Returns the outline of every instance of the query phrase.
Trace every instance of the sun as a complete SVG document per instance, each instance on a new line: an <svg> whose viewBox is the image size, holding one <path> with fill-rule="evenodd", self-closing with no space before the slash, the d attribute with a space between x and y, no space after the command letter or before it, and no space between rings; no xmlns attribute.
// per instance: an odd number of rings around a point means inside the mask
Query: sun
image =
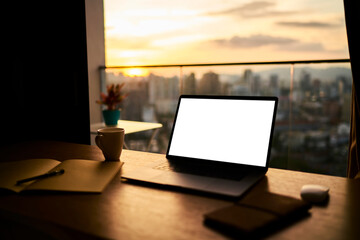
<svg viewBox="0 0 360 240"><path fill-rule="evenodd" d="M148 70L141 68L129 68L124 70L124 74L127 76L134 77L140 76L144 76L148 75Z"/></svg>

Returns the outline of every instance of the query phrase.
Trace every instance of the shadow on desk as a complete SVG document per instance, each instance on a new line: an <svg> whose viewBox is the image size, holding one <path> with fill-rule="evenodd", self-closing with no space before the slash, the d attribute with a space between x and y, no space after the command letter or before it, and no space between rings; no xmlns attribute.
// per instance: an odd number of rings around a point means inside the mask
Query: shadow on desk
<svg viewBox="0 0 360 240"><path fill-rule="evenodd" d="M193 194L209 198L220 199L229 201L228 206L221 208L210 213L220 213L220 218L225 217L224 221L210 221L206 212L204 216L204 225L209 228L227 237L237 239L241 238L250 239L258 239L263 238L287 228L295 223L310 217L310 213L308 211L311 207L311 205L299 199L270 193L268 191L268 180L266 176L254 186L257 186L238 198L231 198L226 196L178 187L156 184L133 180L121 180L127 184L139 185L143 187L154 188L166 191L170 191L179 192L187 194ZM245 232L233 226L229 226L228 219L231 224L238 224L236 217L236 210L240 211L240 215L244 215L243 221L248 222L248 217L242 213L249 209L252 219L259 219L259 221L255 220L256 224L259 223L261 227L255 229L257 231ZM274 215L273 213L277 211L272 212L265 208L262 209L262 203L268 202L271 200L281 204L276 204L275 208L282 205L285 209L288 208L286 216ZM258 202L260 208L254 208L242 204L247 201L256 202L256 199L261 199ZM287 201L292 201L291 204L285 204L284 200ZM274 220L267 222L270 215ZM277 197L272 199L268 197Z"/></svg>
<svg viewBox="0 0 360 240"><path fill-rule="evenodd" d="M292 226L294 224L301 221L305 221L307 218L311 217L311 214L307 212L307 213L300 214L295 216L293 216L285 221L278 222L274 224L268 225L268 226L258 230L258 231L251 233L245 233L243 232L227 226L225 225L220 225L210 221L204 220L204 225L229 238L234 239L262 239L269 236L281 231Z"/></svg>
<svg viewBox="0 0 360 240"><path fill-rule="evenodd" d="M234 197L213 193L205 192L197 190L190 189L177 186L163 185L155 183L141 181L130 179L122 179L122 182L129 184L137 185L145 187L154 188L167 191L171 191L184 193L201 196L230 201L231 202L235 202L239 200L243 197L256 186L258 192L259 191L268 191L268 181L266 175L265 175L262 180L261 180L256 184L246 191L242 196L234 198Z"/></svg>
<svg viewBox="0 0 360 240"><path fill-rule="evenodd" d="M46 223L39 223L36 221L34 221L34 225L25 224L20 221L6 221L0 220L0 239L6 240L21 239L28 239L47 240L70 239L92 240L101 239L101 238L93 236L92 235L77 231L67 228L61 228L60 226L56 226ZM44 229L47 229L45 233Z"/></svg>
<svg viewBox="0 0 360 240"><path fill-rule="evenodd" d="M209 227L229 236L244 237L247 239L256 239L265 237L289 226L302 219L310 216L309 209L312 207L310 203L306 202L301 199L279 194L272 193L264 190L262 191L251 191L240 200L233 204L209 212L204 214L204 224Z"/></svg>

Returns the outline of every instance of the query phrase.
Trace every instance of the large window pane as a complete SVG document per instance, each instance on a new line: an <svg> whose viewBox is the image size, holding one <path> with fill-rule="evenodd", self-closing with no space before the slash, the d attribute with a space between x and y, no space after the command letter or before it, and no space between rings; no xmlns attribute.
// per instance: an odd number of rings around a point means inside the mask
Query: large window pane
<svg viewBox="0 0 360 240"><path fill-rule="evenodd" d="M180 94L207 94L263 96L274 95L279 97L279 104L277 114L270 166L274 167L344 176L345 176L349 132L351 92L352 82L350 65L342 63L331 63L333 64L279 65L261 66L257 65L243 66L218 66L196 67L129 69L107 70L106 79L106 84L126 82L125 91L131 93L123 106L122 118L141 121L154 122L160 122L164 125L150 151L165 153L167 145L178 98ZM143 133L127 137L132 145L132 149L145 150L145 142ZM131 75L136 72L140 75Z"/></svg>
<svg viewBox="0 0 360 240"><path fill-rule="evenodd" d="M125 90L131 94L123 104L122 119L155 122L161 122L163 126L149 151L165 153L179 94L274 95L280 98L277 115L272 153L271 166L275 167L345 176L349 130L351 80L351 72L349 63L338 63L271 65L241 65L225 66L221 64L247 62L269 62L306 60L349 59L346 35L343 0L323 0L315 1L305 0L279 1L235 0L231 1L215 0L176 0L172 1L164 0L104 0L105 16L106 66L121 66L107 69L102 85L125 82ZM127 136L130 148L137 150L145 150L146 140L151 133L140 133ZM125 68L123 66L161 65L175 65L175 67L141 67ZM180 65L215 63L215 65L187 67Z"/></svg>

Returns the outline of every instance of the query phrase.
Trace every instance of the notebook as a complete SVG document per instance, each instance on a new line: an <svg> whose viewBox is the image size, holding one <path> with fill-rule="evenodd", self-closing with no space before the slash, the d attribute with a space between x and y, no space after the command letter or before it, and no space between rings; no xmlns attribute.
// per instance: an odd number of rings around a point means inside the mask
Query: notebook
<svg viewBox="0 0 360 240"><path fill-rule="evenodd" d="M260 192L252 192L248 194L243 198L233 204L212 211L204 215L204 223L208 226L225 234L236 236L236 239L244 238L245 239L263 239L268 234L285 227L299 220L303 217L310 216L308 211L311 207L311 204L299 199L283 195L262 191Z"/></svg>
<svg viewBox="0 0 360 240"><path fill-rule="evenodd" d="M123 173L122 177L126 179L179 187L189 189L235 197L239 197L266 174L270 157L271 144L278 101L277 97L213 96L191 95L182 95L179 99L165 159L161 159L157 162Z"/></svg>

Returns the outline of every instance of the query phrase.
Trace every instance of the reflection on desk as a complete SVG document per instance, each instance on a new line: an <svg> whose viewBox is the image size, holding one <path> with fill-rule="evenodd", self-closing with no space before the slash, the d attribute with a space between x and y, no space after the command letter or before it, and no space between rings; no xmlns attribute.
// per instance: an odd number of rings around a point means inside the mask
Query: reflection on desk
<svg viewBox="0 0 360 240"><path fill-rule="evenodd" d="M149 151L152 141L155 137L158 131L163 125L160 123L156 123L144 122L136 121L122 120L118 120L118 124L112 127L124 128L125 130L125 135L135 133L153 130L152 134L148 142L146 149L146 151ZM106 127L105 123L94 123L96 124L91 124L90 133L96 135L98 129ZM129 149L125 141L124 146L127 149Z"/></svg>

